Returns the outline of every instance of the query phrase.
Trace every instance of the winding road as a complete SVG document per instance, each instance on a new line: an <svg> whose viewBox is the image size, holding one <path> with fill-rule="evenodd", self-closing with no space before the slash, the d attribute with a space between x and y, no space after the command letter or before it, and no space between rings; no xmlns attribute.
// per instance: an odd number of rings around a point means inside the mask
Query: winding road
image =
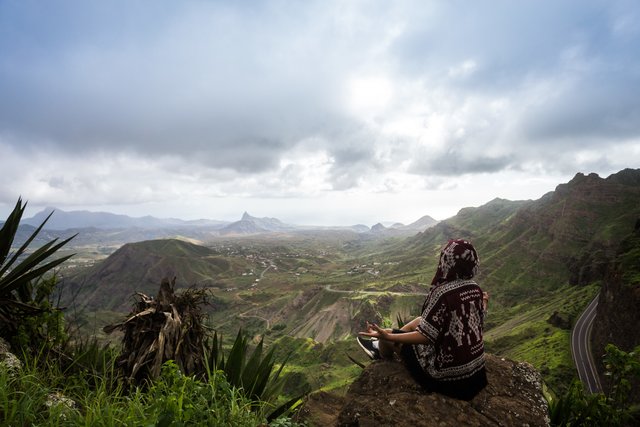
<svg viewBox="0 0 640 427"><path fill-rule="evenodd" d="M597 393L602 392L602 389L591 351L590 338L597 307L599 294L597 295L588 306L577 321L572 332L571 339L571 351L578 373L579 378L586 390L592 393Z"/></svg>
<svg viewBox="0 0 640 427"><path fill-rule="evenodd" d="M333 289L330 284L328 285L324 285L324 289L328 292L339 293L343 293L355 295L383 295L385 294L401 296L408 295L415 295L419 296L426 297L427 292L407 292L385 291L386 290L378 291L354 290Z"/></svg>

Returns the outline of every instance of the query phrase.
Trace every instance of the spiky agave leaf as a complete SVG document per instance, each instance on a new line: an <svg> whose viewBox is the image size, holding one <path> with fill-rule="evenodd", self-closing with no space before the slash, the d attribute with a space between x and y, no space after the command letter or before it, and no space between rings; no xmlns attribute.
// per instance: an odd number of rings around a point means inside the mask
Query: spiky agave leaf
<svg viewBox="0 0 640 427"><path fill-rule="evenodd" d="M207 356L206 366L209 371L209 375L217 370L224 370L224 363L225 365L224 354L222 348L222 337L219 338L216 330L209 344L206 343L202 345L209 348L205 348L204 352Z"/></svg>
<svg viewBox="0 0 640 427"><path fill-rule="evenodd" d="M10 258L9 255L23 214L26 206L20 197L14 208L0 230L0 335L11 335L25 317L41 313L45 310L33 298L32 294L33 290L32 281L40 278L45 274L74 255L69 255L49 262L45 262L63 246L71 240L75 235L58 243L56 239L46 244L29 255L20 262L20 258L51 216L52 212L29 237Z"/></svg>
<svg viewBox="0 0 640 427"><path fill-rule="evenodd" d="M274 409L267 417L267 421L270 423L276 419L282 416L290 413L294 410L301 404L303 399L307 393L304 393L289 400Z"/></svg>
<svg viewBox="0 0 640 427"><path fill-rule="evenodd" d="M0 230L0 267L0 278L5 271L4 264L5 266L5 261L10 251L23 213L26 205L22 206L22 200L19 198L14 208Z"/></svg>
<svg viewBox="0 0 640 427"><path fill-rule="evenodd" d="M0 278L4 275L24 252L39 233L54 212L52 211L14 254L9 261L5 263L16 235L23 214L27 204L22 205L21 197L19 200L0 231Z"/></svg>
<svg viewBox="0 0 640 427"><path fill-rule="evenodd" d="M263 340L262 338L254 350L251 356L247 361L242 373L242 387L246 390L250 397L260 394L262 390L258 390L256 386L259 382L261 371L264 368L261 363L262 359Z"/></svg>
<svg viewBox="0 0 640 427"><path fill-rule="evenodd" d="M274 399L278 397L281 393L284 385L284 378L280 376L291 354L291 351L285 358L280 365L277 371L271 377L270 375L269 381L265 384L264 388L263 395L269 397L269 399ZM275 360L273 360L275 350L276 349L272 348L267 356L271 362L271 371L275 365Z"/></svg>
<svg viewBox="0 0 640 427"><path fill-rule="evenodd" d="M275 348L271 348L265 355L264 350L264 343L262 339L249 355L249 339L240 329L231 348L225 360L222 348L221 341L215 332L212 340L209 344L208 355L208 366L210 374L216 370L222 370L230 384L241 389L246 396L255 401L272 402L276 400L281 393L284 382L280 376L288 358L288 355L275 372Z"/></svg>
<svg viewBox="0 0 640 427"><path fill-rule="evenodd" d="M59 265L75 254L63 257L47 263L41 266L39 264L51 256L72 239L75 235L55 245L53 245L57 240L57 238L41 247L30 255L7 274L0 279L0 294L8 294L19 287L24 286L32 280L40 277L50 270Z"/></svg>
<svg viewBox="0 0 640 427"><path fill-rule="evenodd" d="M241 387L242 383L241 379L248 345L248 340L243 334L242 330L239 330L238 334L230 351L224 367L225 373L230 384Z"/></svg>

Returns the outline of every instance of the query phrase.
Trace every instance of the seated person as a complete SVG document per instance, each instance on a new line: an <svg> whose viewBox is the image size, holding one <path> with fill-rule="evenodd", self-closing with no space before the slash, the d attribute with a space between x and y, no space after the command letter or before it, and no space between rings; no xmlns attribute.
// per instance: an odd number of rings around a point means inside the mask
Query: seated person
<svg viewBox="0 0 640 427"><path fill-rule="evenodd" d="M392 358L394 353L399 355L415 379L427 390L466 400L472 399L487 383L484 361L483 332L483 321L486 311L488 296L472 278L477 274L479 262L477 253L470 242L460 239L449 241L441 252L437 270L431 284L431 288L422 307L422 314L399 329L384 329L375 324L367 324L367 330L359 333L358 342L371 358ZM361 338L370 336L371 340Z"/></svg>

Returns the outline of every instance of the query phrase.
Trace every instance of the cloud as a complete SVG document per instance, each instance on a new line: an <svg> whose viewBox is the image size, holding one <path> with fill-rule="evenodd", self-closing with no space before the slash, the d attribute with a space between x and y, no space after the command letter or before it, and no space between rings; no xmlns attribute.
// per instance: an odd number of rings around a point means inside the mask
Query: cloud
<svg viewBox="0 0 640 427"><path fill-rule="evenodd" d="M634 76L624 73L610 72L587 76L567 84L543 104L533 105L527 112L523 128L525 135L529 141L540 143L556 144L561 141L564 146L590 145L606 143L612 141L621 141L640 134L640 100L629 88L640 87L640 76Z"/></svg>
<svg viewBox="0 0 640 427"><path fill-rule="evenodd" d="M90 2L58 1L44 5L28 2L0 2L0 149L13 181L0 186L5 198L17 187L45 201L74 203L84 199L113 204L131 200L158 201L188 193L204 197L227 197L236 193L245 197L302 197L330 192L368 191L378 194L421 188L435 189L455 175L497 174L517 172L574 173L581 168L594 168L601 173L640 162L636 148L640 139L640 102L633 89L639 87L640 7L630 1L508 2L449 2L408 0L395 2L291 1L267 2Z"/></svg>
<svg viewBox="0 0 640 427"><path fill-rule="evenodd" d="M341 112L333 110L330 94L338 92L336 76L346 65L342 55L337 62L331 61L332 46L317 46L322 50L312 53L313 43L299 47L300 39L316 37L324 41L322 28L319 34L304 34L312 31L278 8L264 7L263 16L241 6L237 8L220 3L189 3L189 7L176 13L174 19L162 16L166 29L146 28L150 33L140 33L131 28L126 38L107 37L112 22L108 17L79 41L71 40L71 34L81 31L72 24L70 29L56 28L51 37L58 39L56 55L32 56L8 47L0 63L1 91L6 95L0 103L0 124L3 130L22 137L26 142L47 139L63 150L89 152L97 148L117 151L133 147L137 151L153 155L168 153L209 153L208 161L214 160L212 167L226 166L244 171L245 158L236 158L233 151L241 150L260 159L257 163L277 164L268 153L273 152L276 158L282 150L327 127ZM16 30L16 37L25 44L30 34ZM278 29L279 25L297 36L293 39ZM93 8L88 7L89 15L96 19Z"/></svg>

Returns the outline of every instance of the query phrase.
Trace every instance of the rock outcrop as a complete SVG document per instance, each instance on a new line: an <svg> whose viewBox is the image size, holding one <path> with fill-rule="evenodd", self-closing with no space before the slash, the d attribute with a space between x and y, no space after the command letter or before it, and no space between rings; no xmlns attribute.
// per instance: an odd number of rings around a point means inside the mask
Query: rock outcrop
<svg viewBox="0 0 640 427"><path fill-rule="evenodd" d="M592 352L600 377L605 392L609 392L611 385L608 376L604 375L606 370L602 358L605 352L606 345L610 343L616 345L619 349L629 352L640 344L640 332L637 327L640 322L640 265L638 261L640 254L640 228L636 228L633 232L622 241L615 261L608 266L609 273L603 284L598 301L597 313L593 325L592 338ZM632 384L630 397L633 402L640 403L640 381L636 380Z"/></svg>
<svg viewBox="0 0 640 427"><path fill-rule="evenodd" d="M435 393L426 393L412 378L401 362L375 361L365 368L362 374L350 387L345 396L337 396L322 392L310 395L297 416L312 426L423 426L547 426L549 422L547 403L543 396L540 374L529 364L515 362L487 354L486 359L489 385L471 401L462 401Z"/></svg>

